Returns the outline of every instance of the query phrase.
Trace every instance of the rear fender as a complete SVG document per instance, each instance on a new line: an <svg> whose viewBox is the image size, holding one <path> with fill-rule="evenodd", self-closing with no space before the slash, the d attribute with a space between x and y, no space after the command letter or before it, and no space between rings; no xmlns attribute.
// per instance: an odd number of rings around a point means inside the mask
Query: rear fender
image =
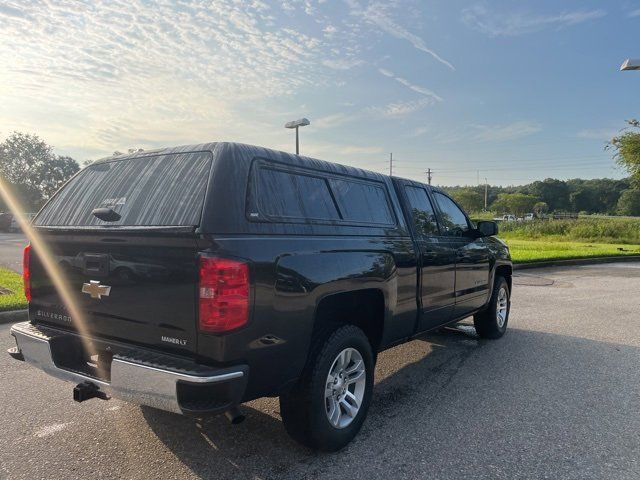
<svg viewBox="0 0 640 480"><path fill-rule="evenodd" d="M384 320L385 326L393 315L397 300L398 282L396 265L392 255L384 252L352 252L330 252L284 256L277 262L275 291L276 305L297 322L299 335L294 354L297 372L301 372L311 340L314 325L316 309L322 300L334 294L375 288L383 293L385 307Z"/></svg>

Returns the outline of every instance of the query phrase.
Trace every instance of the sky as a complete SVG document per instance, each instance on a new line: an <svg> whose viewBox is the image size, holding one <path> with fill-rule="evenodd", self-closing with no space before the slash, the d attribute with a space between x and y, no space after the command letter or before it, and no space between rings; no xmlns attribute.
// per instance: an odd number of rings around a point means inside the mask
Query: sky
<svg viewBox="0 0 640 480"><path fill-rule="evenodd" d="M300 130L302 155L389 173L389 154L393 151L394 175L425 181L427 168L432 169L434 185L474 185L480 183L515 185L546 178L624 178L603 146L625 126L625 120L639 116L640 72L619 72L620 64L628 57L640 57L640 1L559 1L303 0L190 0L150 2L137 0L43 1L0 1L0 140L14 131L35 133L55 147L56 153L70 155L80 162L133 148L153 148L214 141L236 141L289 151L295 148L293 131L282 128L287 121L306 116L312 124Z"/></svg>

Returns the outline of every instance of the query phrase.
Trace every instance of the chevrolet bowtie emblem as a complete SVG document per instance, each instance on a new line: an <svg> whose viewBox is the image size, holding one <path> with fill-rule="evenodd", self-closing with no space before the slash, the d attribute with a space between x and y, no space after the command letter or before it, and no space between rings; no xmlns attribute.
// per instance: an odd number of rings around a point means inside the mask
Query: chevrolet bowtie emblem
<svg viewBox="0 0 640 480"><path fill-rule="evenodd" d="M90 280L90 283L84 283L82 287L82 292L88 294L95 299L99 299L103 296L109 296L111 287L105 285L101 285L99 281Z"/></svg>

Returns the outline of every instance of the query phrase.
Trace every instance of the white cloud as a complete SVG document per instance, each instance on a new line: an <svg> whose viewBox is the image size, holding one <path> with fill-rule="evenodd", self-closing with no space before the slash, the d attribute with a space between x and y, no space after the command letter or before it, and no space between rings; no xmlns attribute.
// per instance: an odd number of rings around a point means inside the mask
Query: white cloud
<svg viewBox="0 0 640 480"><path fill-rule="evenodd" d="M428 106L433 104L434 100L429 97L423 97L419 99L405 102L395 102L388 104L383 108L376 107L372 109L386 117L398 117L405 116L423 109Z"/></svg>
<svg viewBox="0 0 640 480"><path fill-rule="evenodd" d="M347 70L365 64L362 60L351 58L339 58L335 59L326 59L322 61L322 64L327 67L334 70Z"/></svg>
<svg viewBox="0 0 640 480"><path fill-rule="evenodd" d="M525 121L519 121L504 125L485 125L479 124L472 125L470 126L479 132L471 137L477 141L500 142L515 140L541 131L541 125L535 122Z"/></svg>
<svg viewBox="0 0 640 480"><path fill-rule="evenodd" d="M540 31L546 28L561 28L575 25L600 18L606 15L606 11L601 9L591 10L582 10L543 15L529 12L501 13L490 11L485 5L482 4L467 8L462 11L462 19L465 24L483 33L493 36L515 36Z"/></svg>
<svg viewBox="0 0 640 480"><path fill-rule="evenodd" d="M0 54L4 67L0 71L0 122L3 134L18 127L40 134L55 145L91 153L137 146L148 147L217 139L267 137L274 124L285 123L272 110L256 120L255 111L304 90L337 86L343 82L340 72L363 64L358 58L360 47L355 38L343 37L340 28L328 35L298 26L287 18L280 8L273 8L263 1L218 0L214 2L183 0L178 9L173 2L148 3L142 0L97 0L88 5L58 0L47 0L39 3L20 2L0 6ZM291 1L293 9L298 4L315 16L311 2Z"/></svg>
<svg viewBox="0 0 640 480"><path fill-rule="evenodd" d="M620 134L620 129L610 128L599 128L597 129L587 129L579 131L576 136L579 138L594 140L609 141L614 137Z"/></svg>
<svg viewBox="0 0 640 480"><path fill-rule="evenodd" d="M375 154L383 152L383 150L381 147L373 146L347 146L342 148L339 152L344 155L361 154Z"/></svg>
<svg viewBox="0 0 640 480"><path fill-rule="evenodd" d="M635 9L627 13L627 16L631 18L640 17L640 8L636 9Z"/></svg>
<svg viewBox="0 0 640 480"><path fill-rule="evenodd" d="M315 129L319 129L321 130L326 129L333 128L349 123L358 119L362 116L358 113L349 114L343 113L337 113L318 118L318 119L313 121L313 125Z"/></svg>
<svg viewBox="0 0 640 480"><path fill-rule="evenodd" d="M422 95L430 97L435 101L442 102L443 100L441 97L431 90L421 86L416 85L401 77L395 75L395 73L387 69L379 68L378 71L384 76L395 80L399 83L403 85L413 91Z"/></svg>
<svg viewBox="0 0 640 480"><path fill-rule="evenodd" d="M372 2L364 10L356 0L345 0L351 10L351 14L361 18L367 22L376 26L388 34L394 37L408 41L415 48L430 55L439 62L454 70L456 69L451 63L443 58L433 50L427 46L426 42L421 38L408 30L392 19L385 13L385 3Z"/></svg>
<svg viewBox="0 0 640 480"><path fill-rule="evenodd" d="M327 25L323 30L324 33L328 35L332 35L336 33L337 32L337 28L333 25Z"/></svg>
<svg viewBox="0 0 640 480"><path fill-rule="evenodd" d="M418 127L414 129L405 136L412 138L419 137L426 134L427 133L431 130L429 127L424 126L422 127Z"/></svg>

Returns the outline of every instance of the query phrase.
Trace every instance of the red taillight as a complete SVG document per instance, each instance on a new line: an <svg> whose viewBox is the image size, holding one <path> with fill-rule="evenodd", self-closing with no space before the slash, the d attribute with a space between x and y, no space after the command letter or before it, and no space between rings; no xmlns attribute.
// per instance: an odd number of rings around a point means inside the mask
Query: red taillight
<svg viewBox="0 0 640 480"><path fill-rule="evenodd" d="M249 306L249 280L248 265L242 262L226 259L202 256L199 261L199 327L201 331L208 333L220 333L235 329L246 324L248 320Z"/></svg>
<svg viewBox="0 0 640 480"><path fill-rule="evenodd" d="M24 291L27 301L31 302L31 284L30 280L31 276L30 267L30 245L28 245L24 248L23 255L23 271Z"/></svg>

